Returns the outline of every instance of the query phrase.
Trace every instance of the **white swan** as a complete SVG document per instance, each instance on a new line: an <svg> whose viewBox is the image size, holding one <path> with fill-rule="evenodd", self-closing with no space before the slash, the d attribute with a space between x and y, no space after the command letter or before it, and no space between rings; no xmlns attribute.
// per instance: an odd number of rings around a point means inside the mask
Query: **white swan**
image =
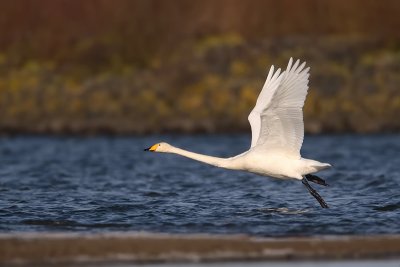
<svg viewBox="0 0 400 267"><path fill-rule="evenodd" d="M248 118L251 126L252 134L251 146L249 150L236 156L228 158L220 158L191 152L175 147L164 142L156 144L145 150L155 152L175 153L195 160L226 169L240 170L281 179L297 179L302 181L309 191L319 202L324 209L329 207L319 194L308 184L307 180L323 185L327 185L323 179L311 174L330 167L330 164L302 158L300 152L304 136L303 112L302 111L308 88L309 68L304 69L305 62L300 65L299 59L292 65L294 59L290 58L287 69L281 73L280 68L274 73L274 66L271 66L268 76L255 105Z"/></svg>

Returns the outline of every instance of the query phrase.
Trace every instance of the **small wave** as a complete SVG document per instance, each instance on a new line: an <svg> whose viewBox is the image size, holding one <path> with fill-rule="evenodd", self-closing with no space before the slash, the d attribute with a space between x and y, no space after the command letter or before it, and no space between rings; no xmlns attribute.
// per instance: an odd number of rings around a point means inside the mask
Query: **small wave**
<svg viewBox="0 0 400 267"><path fill-rule="evenodd" d="M293 210L283 207L279 208L267 208L261 209L262 212L267 213L271 213L288 214L304 214L310 211L308 210L310 209L297 210Z"/></svg>
<svg viewBox="0 0 400 267"><path fill-rule="evenodd" d="M29 225L38 225L55 226L69 226L76 225L77 223L77 222L69 220L58 220L40 219L29 219L21 221L21 223Z"/></svg>
<svg viewBox="0 0 400 267"><path fill-rule="evenodd" d="M103 206L93 209L93 212L127 212L131 210L140 209L144 209L145 207L145 205L141 204L112 204L114 205L107 206Z"/></svg>
<svg viewBox="0 0 400 267"><path fill-rule="evenodd" d="M130 224L116 223L96 223L94 224L81 224L77 225L80 226L90 228L123 228L127 228L132 226Z"/></svg>
<svg viewBox="0 0 400 267"><path fill-rule="evenodd" d="M394 211L400 209L400 203L396 203L398 204L390 204L382 206L372 208L375 210L378 211Z"/></svg>
<svg viewBox="0 0 400 267"><path fill-rule="evenodd" d="M162 194L158 192L154 191L148 191L150 192L146 192L144 195L144 196L151 197L157 197L162 196Z"/></svg>
<svg viewBox="0 0 400 267"><path fill-rule="evenodd" d="M124 228L132 226L130 224L116 223L85 223L79 223L75 221L69 220L53 220L45 219L41 220L37 219L31 219L27 220L24 220L20 222L27 225L48 226L66 226L79 227L96 228L100 228L117 227L119 228L122 227Z"/></svg>
<svg viewBox="0 0 400 267"><path fill-rule="evenodd" d="M368 183L363 186L366 188L374 188L385 184L385 180L383 179L375 179L368 182Z"/></svg>

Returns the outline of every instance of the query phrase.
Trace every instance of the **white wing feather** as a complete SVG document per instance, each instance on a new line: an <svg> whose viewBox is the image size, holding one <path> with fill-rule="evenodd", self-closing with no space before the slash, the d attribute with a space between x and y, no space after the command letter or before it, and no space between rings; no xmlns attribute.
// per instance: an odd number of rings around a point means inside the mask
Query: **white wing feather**
<svg viewBox="0 0 400 267"><path fill-rule="evenodd" d="M282 69L278 69L274 75L274 66L272 65L269 71L267 78L259 95L255 106L249 115L248 119L251 126L252 134L251 148L255 146L259 137L260 132L261 128L261 114L266 106L270 103L274 93L278 87L284 74L279 75L281 70Z"/></svg>
<svg viewBox="0 0 400 267"><path fill-rule="evenodd" d="M302 145L304 136L304 131L303 114L302 110L308 89L309 68L304 69L305 62L299 66L299 60L292 66L293 60L291 58L285 71L280 76L278 70L273 76L273 67L271 69L265 84L257 100L256 106L250 114L249 119L252 130L252 140L251 147L257 146L267 150L278 149L295 157L300 157L300 149Z"/></svg>

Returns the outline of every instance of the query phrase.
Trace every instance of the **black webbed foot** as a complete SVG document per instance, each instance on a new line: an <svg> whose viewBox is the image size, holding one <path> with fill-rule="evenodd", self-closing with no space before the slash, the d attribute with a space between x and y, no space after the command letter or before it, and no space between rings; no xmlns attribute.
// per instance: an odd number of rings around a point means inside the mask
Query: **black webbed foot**
<svg viewBox="0 0 400 267"><path fill-rule="evenodd" d="M329 186L324 179L321 178L315 175L310 174L306 174L308 175L305 175L305 177L308 181L313 182L317 184L325 186Z"/></svg>
<svg viewBox="0 0 400 267"><path fill-rule="evenodd" d="M303 177L302 182L306 187L312 196L318 201L322 208L329 208L327 204L323 199L317 192L317 191L310 186L305 177L304 179Z"/></svg>

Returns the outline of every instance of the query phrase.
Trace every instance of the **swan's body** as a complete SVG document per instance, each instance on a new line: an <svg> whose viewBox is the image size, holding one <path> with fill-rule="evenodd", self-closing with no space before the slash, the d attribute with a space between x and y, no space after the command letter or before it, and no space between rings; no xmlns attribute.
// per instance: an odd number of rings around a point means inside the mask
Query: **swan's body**
<svg viewBox="0 0 400 267"><path fill-rule="evenodd" d="M196 153L177 148L165 143L161 143L154 145L160 147L155 151L160 152L164 152L177 154L221 168L236 170L241 170L250 172L265 176L283 179L290 179L292 178L302 180L304 175L314 173L330 166L329 164L321 163L317 161L301 158L289 157L280 151L269 151L265 152L256 148L253 148L248 151L234 157L228 158L220 158Z"/></svg>
<svg viewBox="0 0 400 267"><path fill-rule="evenodd" d="M308 87L309 68L304 69L305 63L299 65L299 60L293 65L292 57L286 69L282 74L279 68L275 73L273 65L270 70L266 81L258 98L255 106L248 118L252 129L252 137L251 146L248 151L231 158L221 158L199 154L174 147L166 143L158 143L146 150L157 152L175 153L195 160L226 169L240 170L281 179L295 179L302 180L310 192L320 203L322 207L329 207L308 183L307 180L320 184L326 185L325 181L318 177L311 174L330 167L330 164L302 158L300 152L304 136L303 110L302 110L307 93Z"/></svg>

